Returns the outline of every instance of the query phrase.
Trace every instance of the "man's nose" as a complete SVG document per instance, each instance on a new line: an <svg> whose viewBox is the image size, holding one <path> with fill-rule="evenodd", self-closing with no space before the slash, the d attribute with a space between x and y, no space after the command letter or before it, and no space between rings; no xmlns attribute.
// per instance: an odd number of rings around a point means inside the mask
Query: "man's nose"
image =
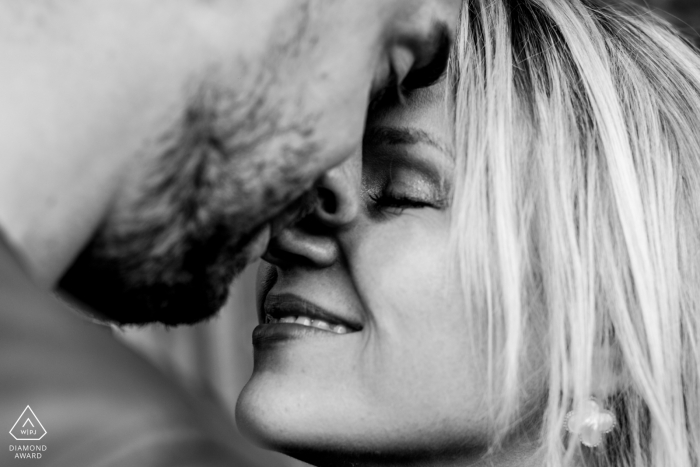
<svg viewBox="0 0 700 467"><path fill-rule="evenodd" d="M319 268L328 267L338 260L340 253L340 245L338 241L338 234L353 225L360 212L360 183L354 160L350 160L324 174L317 183L316 188L317 203L313 211L297 223L285 229L271 240L263 259L282 268L286 268L301 265Z"/></svg>

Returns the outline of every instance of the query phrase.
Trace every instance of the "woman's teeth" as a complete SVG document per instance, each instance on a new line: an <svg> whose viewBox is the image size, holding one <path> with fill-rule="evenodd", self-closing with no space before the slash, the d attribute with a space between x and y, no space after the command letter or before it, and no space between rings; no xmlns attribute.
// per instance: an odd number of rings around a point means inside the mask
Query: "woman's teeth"
<svg viewBox="0 0 700 467"><path fill-rule="evenodd" d="M344 334L349 332L349 329L343 325L332 325L325 321L317 319L312 319L305 316L289 316L276 319L268 314L266 317L266 324L286 323L289 324L297 324L305 326L312 327L338 334Z"/></svg>

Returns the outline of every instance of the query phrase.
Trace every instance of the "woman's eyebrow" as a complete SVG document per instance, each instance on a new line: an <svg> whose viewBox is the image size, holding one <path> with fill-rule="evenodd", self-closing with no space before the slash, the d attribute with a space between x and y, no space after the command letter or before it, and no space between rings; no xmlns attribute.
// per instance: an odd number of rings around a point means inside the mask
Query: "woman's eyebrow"
<svg viewBox="0 0 700 467"><path fill-rule="evenodd" d="M452 157L452 151L444 144L436 139L429 133L420 129L408 127L395 127L377 126L368 128L363 139L363 145L412 145L421 143L429 145L449 156Z"/></svg>
<svg viewBox="0 0 700 467"><path fill-rule="evenodd" d="M437 185L449 192L451 183L445 170L446 166L452 166L454 159L452 151L426 131L417 128L405 127L374 126L367 129L362 145L367 145L372 154L371 160L377 163L387 163L391 166L405 166L419 169ZM426 144L436 149L441 153L449 158L449 164L445 165L433 157L424 158L414 157L407 160L392 153L385 153L380 150L372 152L371 147L411 145Z"/></svg>

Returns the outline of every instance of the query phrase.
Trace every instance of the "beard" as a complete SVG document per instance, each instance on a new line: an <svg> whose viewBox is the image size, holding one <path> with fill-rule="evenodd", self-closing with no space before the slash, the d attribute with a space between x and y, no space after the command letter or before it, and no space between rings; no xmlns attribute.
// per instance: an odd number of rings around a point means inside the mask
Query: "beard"
<svg viewBox="0 0 700 467"><path fill-rule="evenodd" d="M231 90L211 83L195 92L182 116L140 156L141 166L129 176L111 211L95 234L59 282L59 291L70 300L90 309L99 317L120 324L143 324L157 322L168 325L191 324L211 317L224 305L233 278L263 253L265 239L271 229L280 228L311 211L317 200L311 183L319 174L318 148L313 142L313 117L294 119L304 124L283 122L279 101L273 107L266 99L271 95L263 80L257 79L256 92L242 100Z"/></svg>

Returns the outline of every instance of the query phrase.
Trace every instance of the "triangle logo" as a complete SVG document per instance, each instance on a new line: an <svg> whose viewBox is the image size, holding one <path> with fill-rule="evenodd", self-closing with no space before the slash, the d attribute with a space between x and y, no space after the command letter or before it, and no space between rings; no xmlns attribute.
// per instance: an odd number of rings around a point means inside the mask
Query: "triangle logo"
<svg viewBox="0 0 700 467"><path fill-rule="evenodd" d="M40 421L29 406L27 406L15 423L9 433L18 441L37 441L42 439L47 433Z"/></svg>

